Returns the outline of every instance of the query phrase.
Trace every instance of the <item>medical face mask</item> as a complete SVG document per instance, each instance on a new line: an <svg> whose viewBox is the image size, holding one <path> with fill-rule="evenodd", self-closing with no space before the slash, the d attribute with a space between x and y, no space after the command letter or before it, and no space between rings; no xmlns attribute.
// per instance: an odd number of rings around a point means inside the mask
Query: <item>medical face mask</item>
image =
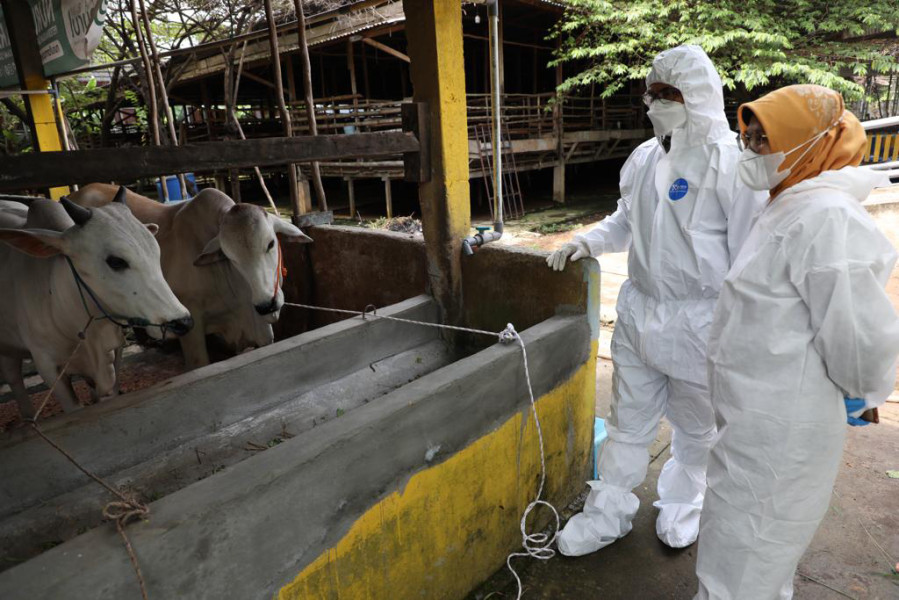
<svg viewBox="0 0 899 600"><path fill-rule="evenodd" d="M743 150L738 167L739 175L744 184L751 189L759 191L767 191L776 187L788 177L792 169L777 170L785 161L787 156L795 152L804 146L808 146L795 162L796 165L831 128L837 125L840 121L836 123L805 142L786 152L778 152L764 155L756 153L748 147Z"/></svg>
<svg viewBox="0 0 899 600"><path fill-rule="evenodd" d="M670 135L674 130L682 127L686 124L687 118L686 108L684 104L674 101L668 101L659 99L652 102L647 113L653 125L656 136L663 136Z"/></svg>

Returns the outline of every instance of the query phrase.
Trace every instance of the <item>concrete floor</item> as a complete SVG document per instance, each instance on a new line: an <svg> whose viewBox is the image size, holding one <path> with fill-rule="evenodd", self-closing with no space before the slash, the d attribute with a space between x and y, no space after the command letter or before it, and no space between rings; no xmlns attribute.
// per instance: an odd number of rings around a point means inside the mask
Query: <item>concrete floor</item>
<svg viewBox="0 0 899 600"><path fill-rule="evenodd" d="M829 511L799 566L799 574L794 581L796 600L838 600L846 597L861 600L883 600L899 598L899 576L890 572L899 556L899 479L889 479L885 471L899 469L899 404L889 402L881 411L881 424L864 428L850 428L842 465ZM656 509L652 507L658 475L668 455L670 429L665 421L651 451L652 459L647 480L635 492L642 503L631 533L611 546L591 555L574 558L559 556L546 562L520 558L514 564L522 578L527 600L690 600L696 591L697 581L695 575L696 546L674 551L658 541L655 532ZM504 567L468 599L475 600L516 598L515 582ZM608 415L612 368L610 360L600 359L597 371L597 415ZM878 548L878 543L891 558L887 559ZM574 512L568 509L562 517L567 519Z"/></svg>
<svg viewBox="0 0 899 600"><path fill-rule="evenodd" d="M842 464L828 513L800 564L794 583L796 600L876 600L899 599L899 576L893 571L899 558L899 479L888 478L887 470L899 470L899 403L890 402L881 409L881 423L863 428L849 428ZM656 509L652 507L658 475L667 457L671 431L664 421L650 453L653 457L646 482L635 491L642 504L631 533L611 546L589 556L574 558L558 556L546 562L523 558L514 561L524 583L526 600L690 600L698 587L695 573L696 545L679 551L665 547L655 535ZM615 298L626 273L626 253L602 256L602 331L597 372L597 416L608 416L610 401L612 365L609 359L609 342L615 318ZM515 581L505 566L470 596L469 600L498 600L516 597ZM890 293L899 308L899 268L892 278ZM565 242L574 232L557 235L554 246ZM581 506L574 506L562 512L565 520Z"/></svg>

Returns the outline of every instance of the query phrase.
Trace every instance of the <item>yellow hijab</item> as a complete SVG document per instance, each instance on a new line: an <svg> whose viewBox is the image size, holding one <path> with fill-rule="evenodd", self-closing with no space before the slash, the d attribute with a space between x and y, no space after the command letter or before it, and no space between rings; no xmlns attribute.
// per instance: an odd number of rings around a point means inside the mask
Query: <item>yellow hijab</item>
<svg viewBox="0 0 899 600"><path fill-rule="evenodd" d="M739 107L738 118L741 134L746 131L747 125L743 111L748 108L760 122L768 138L770 149L774 152L787 152L803 143L808 142L787 156L779 170L791 169L789 176L770 192L772 201L782 191L800 182L814 177L827 170L837 170L845 166L858 166L862 159L867 142L864 130L856 117L845 109L843 98L839 93L821 86L808 84L787 86ZM825 135L813 143L809 141L826 129Z"/></svg>

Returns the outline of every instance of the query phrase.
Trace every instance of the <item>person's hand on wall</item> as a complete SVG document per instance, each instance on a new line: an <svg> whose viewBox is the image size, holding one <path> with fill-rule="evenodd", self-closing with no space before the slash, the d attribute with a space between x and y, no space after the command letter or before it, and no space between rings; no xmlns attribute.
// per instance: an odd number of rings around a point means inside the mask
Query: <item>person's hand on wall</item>
<svg viewBox="0 0 899 600"><path fill-rule="evenodd" d="M589 253L581 244L575 243L565 243L562 247L551 254L547 259L547 265L555 271L560 271L564 270L567 260L576 261L589 255Z"/></svg>

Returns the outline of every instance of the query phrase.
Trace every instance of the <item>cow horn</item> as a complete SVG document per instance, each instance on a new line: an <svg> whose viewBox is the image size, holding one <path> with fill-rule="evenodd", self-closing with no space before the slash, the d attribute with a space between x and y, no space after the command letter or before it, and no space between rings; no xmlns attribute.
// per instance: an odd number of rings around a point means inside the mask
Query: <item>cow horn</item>
<svg viewBox="0 0 899 600"><path fill-rule="evenodd" d="M60 203L74 223L79 226L83 225L90 220L92 213L90 209L79 206L72 202L66 197L60 198Z"/></svg>
<svg viewBox="0 0 899 600"><path fill-rule="evenodd" d="M126 201L125 201L127 189L125 186L120 186L113 200L114 203L120 203L126 206Z"/></svg>

